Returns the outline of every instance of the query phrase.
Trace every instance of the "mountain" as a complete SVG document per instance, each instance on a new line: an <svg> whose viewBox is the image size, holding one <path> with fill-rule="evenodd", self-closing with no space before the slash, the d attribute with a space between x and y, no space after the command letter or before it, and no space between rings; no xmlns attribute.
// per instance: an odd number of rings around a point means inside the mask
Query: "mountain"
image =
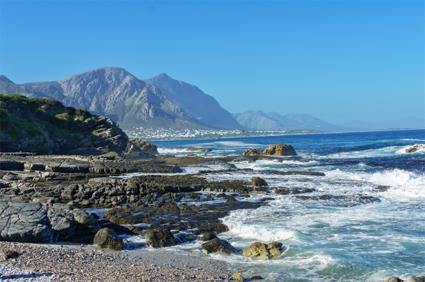
<svg viewBox="0 0 425 282"><path fill-rule="evenodd" d="M141 80L122 68L106 67L82 73L57 81L16 84L4 76L0 76L0 92L5 94L20 93L33 97L48 97L61 101L67 106L82 108L96 114L104 115L119 123L124 128L140 127L187 128L208 128L231 129L241 127L230 114L221 107L215 99L204 93L198 88L189 84L175 80L165 75L160 75L146 81ZM198 102L203 102L202 110L195 109ZM216 117L223 115L222 120Z"/></svg>
<svg viewBox="0 0 425 282"><path fill-rule="evenodd" d="M316 130L324 132L342 131L342 128L319 119L310 115L302 114L293 114L281 115L277 113L266 113L259 111L247 111L249 112L239 113L234 115L237 121L245 128L251 130Z"/></svg>
<svg viewBox="0 0 425 282"><path fill-rule="evenodd" d="M184 109L185 112L203 124L206 124L212 128L233 129L241 129L240 125L229 112L222 108L214 98L206 94L196 86L180 81L174 80L166 74L161 74L145 81L149 84L159 88L165 97L180 107Z"/></svg>

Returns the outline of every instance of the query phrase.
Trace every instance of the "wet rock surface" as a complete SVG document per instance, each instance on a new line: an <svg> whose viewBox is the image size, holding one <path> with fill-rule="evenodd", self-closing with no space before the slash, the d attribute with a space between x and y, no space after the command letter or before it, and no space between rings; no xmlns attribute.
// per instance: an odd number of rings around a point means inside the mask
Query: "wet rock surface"
<svg viewBox="0 0 425 282"><path fill-rule="evenodd" d="M107 248L112 250L116 250L118 251L123 249L124 248L124 244L122 239L118 238L116 232L109 228L101 228L95 235L93 241L94 244L102 248Z"/></svg>
<svg viewBox="0 0 425 282"><path fill-rule="evenodd" d="M268 244L260 242L255 242L243 249L243 254L244 256L262 260L274 258L280 256L286 249L281 242L272 242L268 243Z"/></svg>

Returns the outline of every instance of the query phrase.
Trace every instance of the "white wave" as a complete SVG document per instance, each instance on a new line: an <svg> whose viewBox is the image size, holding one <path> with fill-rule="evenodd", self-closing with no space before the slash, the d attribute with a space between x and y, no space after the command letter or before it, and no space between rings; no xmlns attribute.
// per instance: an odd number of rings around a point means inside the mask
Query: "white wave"
<svg viewBox="0 0 425 282"><path fill-rule="evenodd" d="M244 239L248 239L257 240L265 242L274 241L284 240L288 240L295 237L294 233L280 228L276 228L276 225L259 225L255 224L255 219L260 219L264 218L265 214L271 211L268 207L263 207L255 210L239 210L231 212L230 215L223 218L223 223L227 225L229 228L228 234Z"/></svg>
<svg viewBox="0 0 425 282"><path fill-rule="evenodd" d="M376 149L370 149L354 151L341 152L337 153L330 154L322 157L334 159L339 159L344 158L342 159L358 158L379 157L393 156L397 154L397 151L401 149L403 147L401 146L387 146L389 147L385 147Z"/></svg>
<svg viewBox="0 0 425 282"><path fill-rule="evenodd" d="M364 181L379 185L390 186L390 189L382 193L383 196L397 201L400 200L405 200L421 198L425 198L425 175L398 169L387 170L380 172L371 173L355 172L346 172L338 169L336 170L326 172L326 176L332 178L349 179L359 181Z"/></svg>
<svg viewBox="0 0 425 282"><path fill-rule="evenodd" d="M411 138L404 138L399 140L406 141L410 141L421 142L425 142L425 139Z"/></svg>
<svg viewBox="0 0 425 282"><path fill-rule="evenodd" d="M280 170L278 169L283 169L287 168L288 165L292 166L296 165L297 166L306 166L318 164L319 162L314 160L306 161L293 160L271 159L265 159L261 160L257 160L253 162L246 161L238 162L233 162L237 168L242 169L249 169L260 170L275 169Z"/></svg>
<svg viewBox="0 0 425 282"><path fill-rule="evenodd" d="M216 141L215 144L224 145L222 146L237 147L258 147L262 145L258 144L246 143L239 141Z"/></svg>
<svg viewBox="0 0 425 282"><path fill-rule="evenodd" d="M398 150L397 151L398 154L412 154L425 153L425 144L413 144L415 145L411 145L405 146L403 147Z"/></svg>
<svg viewBox="0 0 425 282"><path fill-rule="evenodd" d="M188 153L191 151L187 148L168 148L160 147L162 148L158 148L158 153L161 154L169 155L184 154Z"/></svg>

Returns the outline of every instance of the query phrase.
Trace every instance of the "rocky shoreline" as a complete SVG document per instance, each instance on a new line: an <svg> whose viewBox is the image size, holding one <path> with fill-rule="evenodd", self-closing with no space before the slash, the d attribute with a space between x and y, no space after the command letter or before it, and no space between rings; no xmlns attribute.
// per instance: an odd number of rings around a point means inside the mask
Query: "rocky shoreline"
<svg viewBox="0 0 425 282"><path fill-rule="evenodd" d="M117 150L111 151L96 148L97 154L85 154L48 155L20 152L0 152L0 242L4 262L0 266L1 279L15 279L41 281L223 281L231 280L242 281L258 280L262 277L235 269L224 263L213 260L207 255L212 253L235 254L254 260L268 260L284 255L288 247L280 242L254 242L238 248L222 238L220 234L229 230L221 220L234 210L259 208L274 199L271 194L284 195L293 195L298 202L314 201L329 202L345 207L380 202L379 198L358 193L353 195L313 194L317 189L301 187L275 187L271 190L266 180L255 175L252 169L235 167L234 161L253 162L257 160L278 160L283 156L296 158L296 150L289 144L275 144L261 150L248 149L240 156L215 158L197 157L179 157L159 155L156 146L140 140L130 140L118 130L120 143L116 143L115 135L105 137ZM325 174L319 171L287 171L261 170L262 175L321 177ZM199 254L185 255L169 251L167 247L197 241ZM236 173L254 175L250 181L240 180L210 179L215 175ZM128 240L132 235L142 239L136 245ZM381 192L389 187L378 186ZM132 252L133 248L147 251ZM421 277L416 277L414 281L423 281ZM154 247L156 252L148 252Z"/></svg>
<svg viewBox="0 0 425 282"><path fill-rule="evenodd" d="M17 253L17 258L6 258L5 266L16 267L15 272L21 269L32 269L37 273L21 275L35 278L84 281L98 280L153 281L215 281L232 279L231 270L224 263L210 262L187 269L186 265L180 269L176 266L186 261L198 262L198 258L184 259L176 265L178 254L163 253L170 262L164 269L145 265L141 267L134 259L129 262L130 253L124 252L102 251L90 245L94 244L98 247L117 251L130 248L124 237L138 235L146 239L139 247L160 248L197 240L202 243L203 252L241 253L248 257L268 259L278 256L286 249L281 243L273 242L266 244L255 242L243 250L237 250L228 242L219 238L219 234L229 229L219 220L235 209L253 209L267 203L267 198L261 201L249 201L250 194L267 194L267 184L263 179L256 177L251 182L235 180L209 181L204 176L214 171L203 170L188 175L179 165L218 164L230 171L237 169L230 163L233 159L176 158L156 155L156 147L147 143L132 141L136 148L130 148L137 156L129 157L127 148L125 157L104 155L38 155L31 153L0 153L0 239L3 253ZM122 178L122 174L137 172L144 175ZM66 258L74 262L76 268L68 269ZM238 272L233 279L243 280ZM89 212L100 209L103 213ZM241 156L249 160L254 156ZM103 267L109 271L97 271ZM133 276L121 276L130 272Z"/></svg>

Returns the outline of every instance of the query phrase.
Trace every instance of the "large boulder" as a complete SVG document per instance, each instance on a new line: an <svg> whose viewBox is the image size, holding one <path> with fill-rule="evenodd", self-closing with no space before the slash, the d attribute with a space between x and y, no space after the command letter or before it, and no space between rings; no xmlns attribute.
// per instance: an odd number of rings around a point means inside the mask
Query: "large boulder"
<svg viewBox="0 0 425 282"><path fill-rule="evenodd" d="M74 236L76 228L76 223L72 214L70 210L69 206L62 204L55 204L48 209L48 217L52 228L55 232L58 240L66 240L73 236Z"/></svg>
<svg viewBox="0 0 425 282"><path fill-rule="evenodd" d="M106 248L114 250L121 250L124 248L124 244L122 239L118 238L116 234L112 229L108 228L101 228L96 234L93 241L94 244L97 245L102 248Z"/></svg>
<svg viewBox="0 0 425 282"><path fill-rule="evenodd" d="M46 209L39 203L24 203L4 202L0 202L0 240L5 241L30 242L39 243L48 243L53 241L54 233L51 227Z"/></svg>
<svg viewBox="0 0 425 282"><path fill-rule="evenodd" d="M235 252L235 248L228 242L225 240L220 239L216 237L216 238L213 239L208 241L203 244L202 243L202 248L208 253L220 252L228 254Z"/></svg>
<svg viewBox="0 0 425 282"><path fill-rule="evenodd" d="M256 149L248 149L244 151L243 155L246 156L257 156L261 154L261 152Z"/></svg>
<svg viewBox="0 0 425 282"><path fill-rule="evenodd" d="M269 259L274 258L281 255L285 249L285 248L280 242L276 242L274 241L267 244L260 242L255 242L243 249L243 256L259 259Z"/></svg>
<svg viewBox="0 0 425 282"><path fill-rule="evenodd" d="M255 176L251 178L251 182L254 187L261 187L268 186L268 184L264 179L260 177Z"/></svg>
<svg viewBox="0 0 425 282"><path fill-rule="evenodd" d="M262 152L263 155L282 156L287 156L296 155L295 149L294 149L292 145L284 144L271 144L273 145L269 145L266 149L265 148Z"/></svg>
<svg viewBox="0 0 425 282"><path fill-rule="evenodd" d="M158 154L157 147L157 146L150 143L136 138L131 140L130 141L127 146L124 154L125 158L130 159L152 158L156 156Z"/></svg>
<svg viewBox="0 0 425 282"><path fill-rule="evenodd" d="M175 238L172 234L169 229L161 228L157 228L159 229L155 229L145 230L144 235L148 245L155 248L165 247L169 246L173 246L177 244L177 242Z"/></svg>

